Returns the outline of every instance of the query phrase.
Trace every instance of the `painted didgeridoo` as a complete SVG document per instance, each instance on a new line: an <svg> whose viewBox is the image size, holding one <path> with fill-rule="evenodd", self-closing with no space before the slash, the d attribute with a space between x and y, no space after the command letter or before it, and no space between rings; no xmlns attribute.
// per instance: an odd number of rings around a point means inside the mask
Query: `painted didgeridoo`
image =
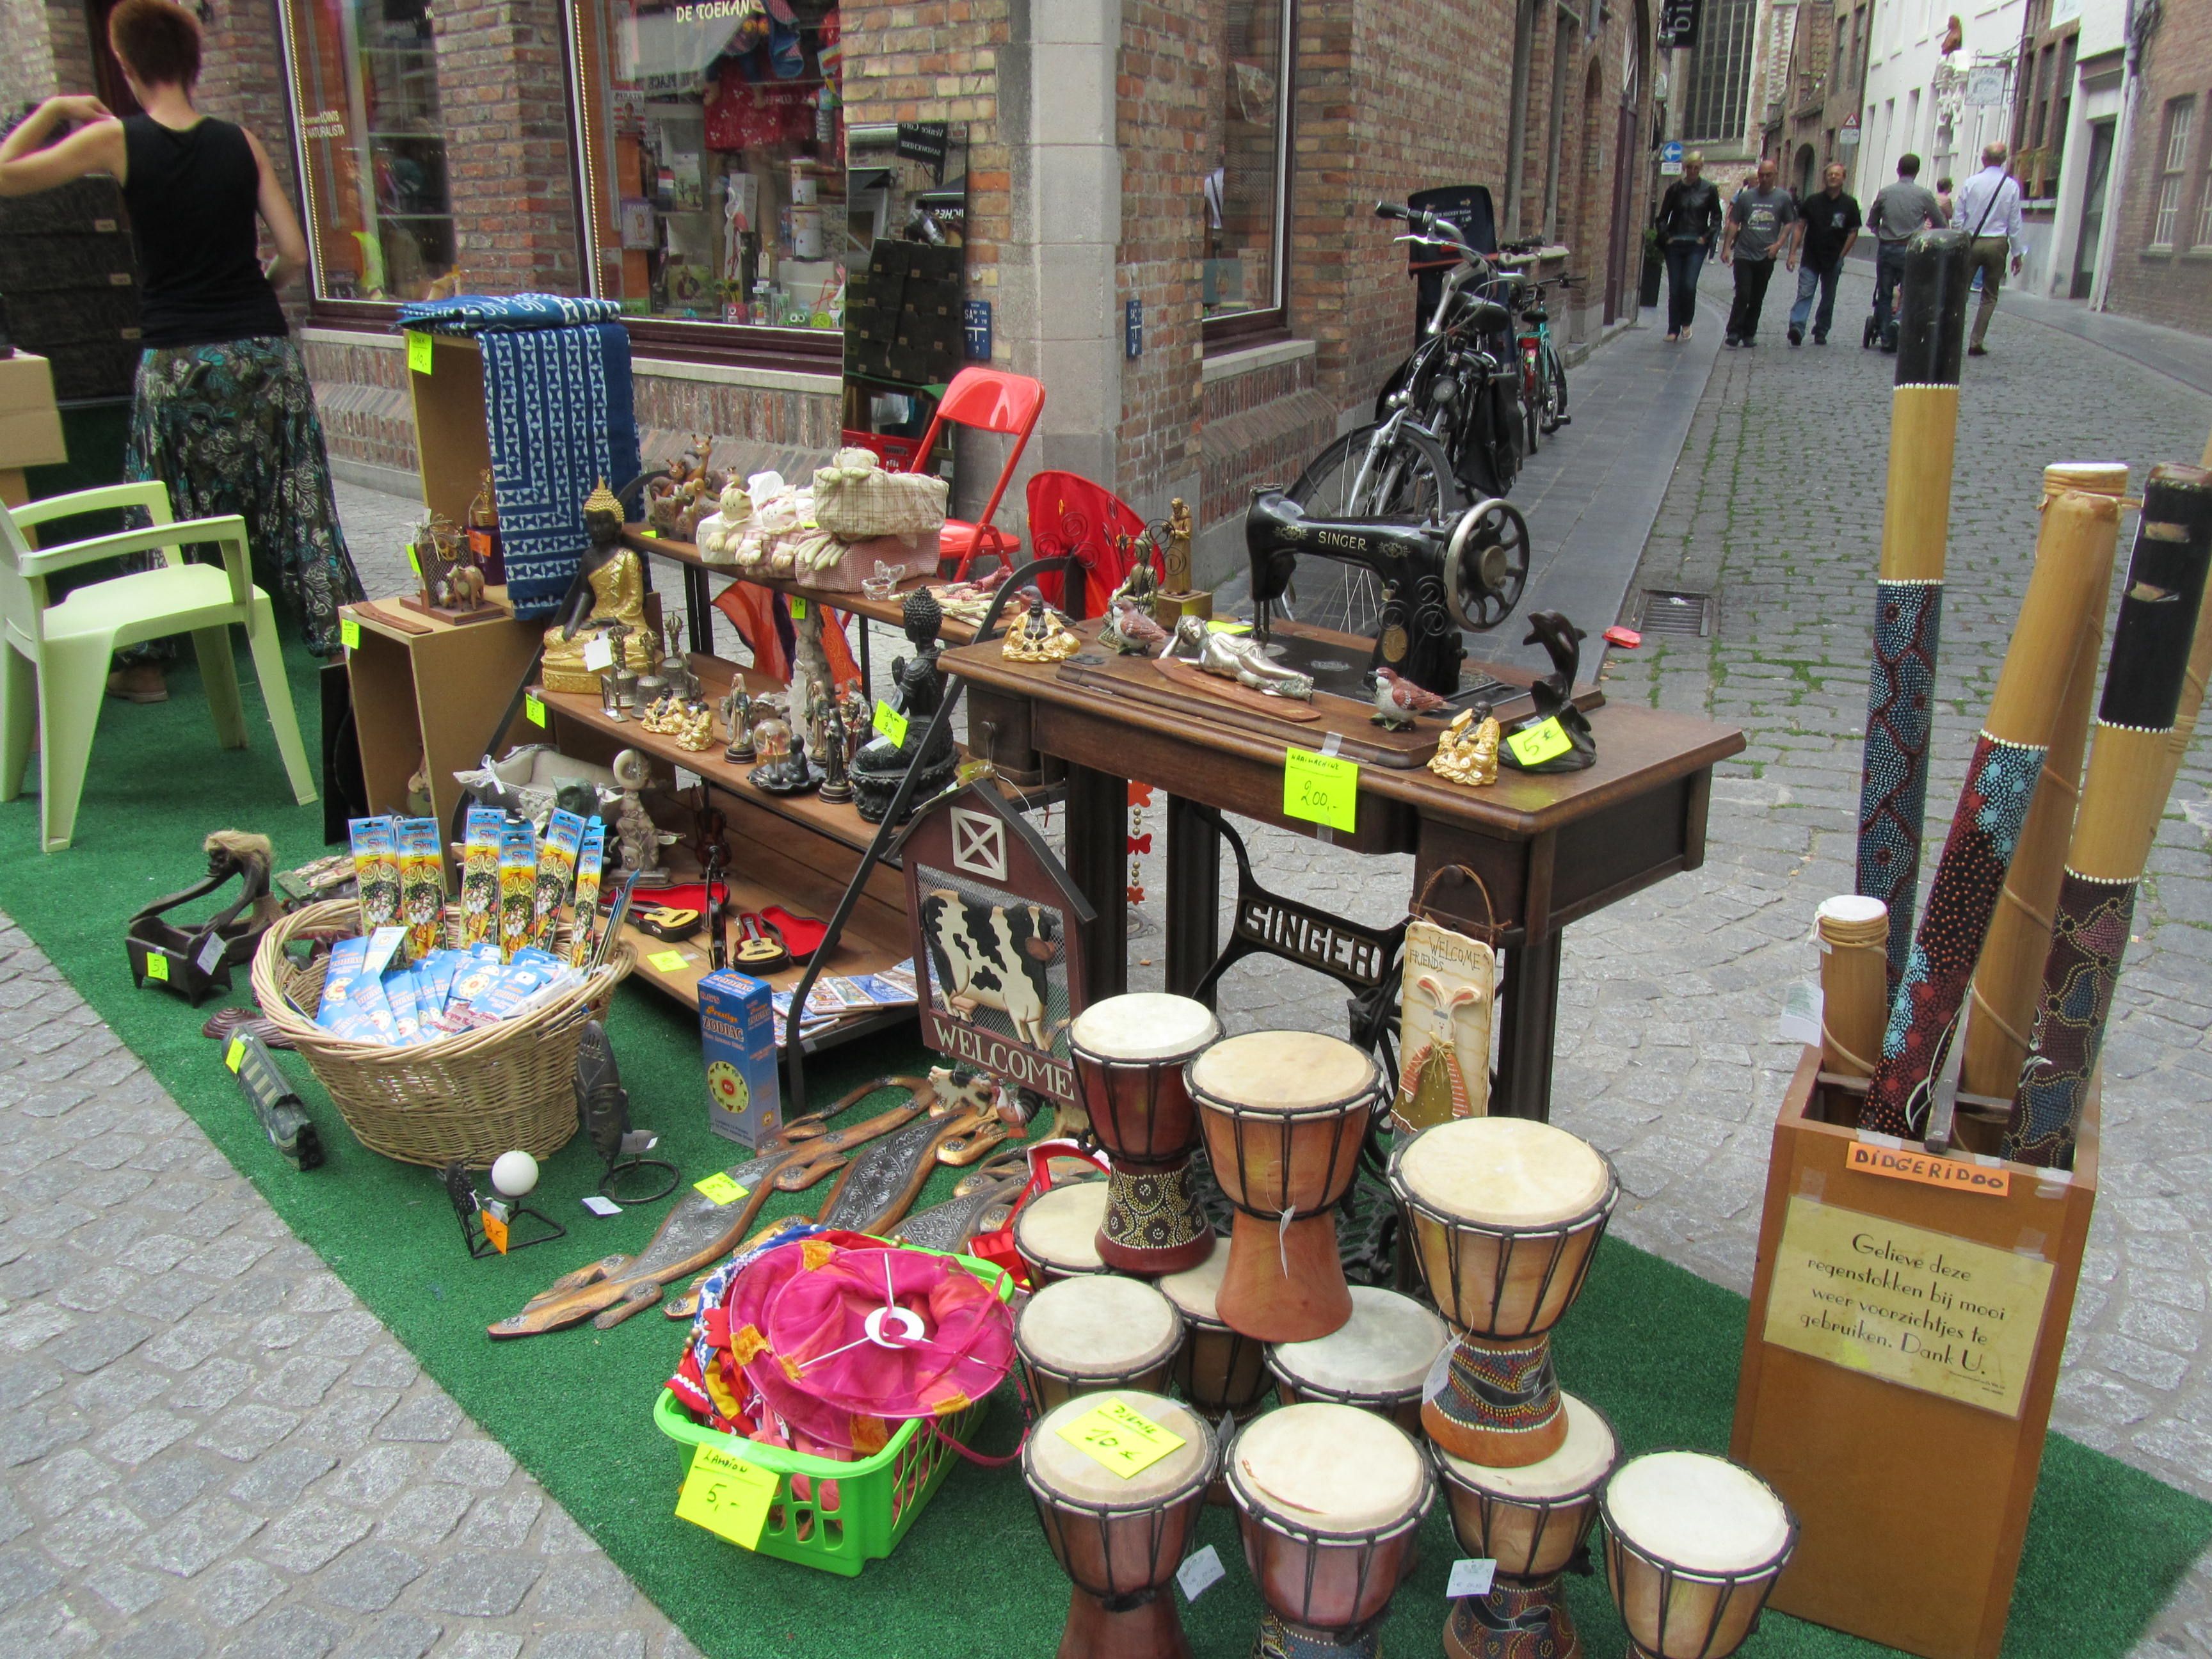
<svg viewBox="0 0 2212 1659"><path fill-rule="evenodd" d="M1888 977L1893 989L1902 974L1916 911L1935 676L1943 589L1971 242L1962 232L1931 231L1915 234L1907 246L1900 295L1900 320L1867 715L1857 850L1856 892L1881 900L1889 909Z"/></svg>
<svg viewBox="0 0 2212 1659"><path fill-rule="evenodd" d="M2095 1070L2141 879L2174 773L2170 752L2212 558L2212 471L2162 465L2152 472L2114 632L2112 657L2092 738L2089 764L2058 897L2029 1057L2019 1081L2003 1152L2015 1162L2069 1168L2089 1082Z"/></svg>
<svg viewBox="0 0 2212 1659"><path fill-rule="evenodd" d="M2001 1099L2011 1098L2025 1060L2052 926L2052 915L2077 806L2081 773L2103 656L2105 605L2093 602L2081 614L2077 640L2045 765L1972 980L1970 1007L1961 1040L1961 1091ZM2123 463L2063 463L2045 468L2045 506L2067 489L2121 498L2126 492L2130 471ZM2117 521L2112 538L2099 542L2096 592L2106 592L2117 545ZM1999 1128L1992 1124L1984 1133L1993 1144ZM1996 1151L1990 1143L1975 1150Z"/></svg>
<svg viewBox="0 0 2212 1659"><path fill-rule="evenodd" d="M2046 501L2030 580L1990 708L1892 1006L1861 1121L1870 1131L1917 1138L1925 1134L1935 1085L1956 1031L1970 981L2039 779L2078 641L2081 613L2104 600L2121 502L2115 496L2067 490Z"/></svg>

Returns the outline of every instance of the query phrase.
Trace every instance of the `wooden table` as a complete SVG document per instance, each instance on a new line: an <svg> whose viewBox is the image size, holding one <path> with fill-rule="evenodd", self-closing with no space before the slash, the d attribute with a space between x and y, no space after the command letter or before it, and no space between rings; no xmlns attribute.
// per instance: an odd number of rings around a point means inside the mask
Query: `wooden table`
<svg viewBox="0 0 2212 1659"><path fill-rule="evenodd" d="M1503 769L1496 785L1478 791L1449 783L1426 770L1362 766L1354 830L1333 833L1334 843L1363 854L1413 854L1415 894L1437 870L1459 865L1475 872L1486 887L1507 951L1501 994L1501 1058L1492 1109L1542 1120L1548 1115L1563 929L1571 922L1702 861L1712 765L1746 747L1741 731L1680 714L1608 704L1591 711L1598 762L1581 773L1540 776ZM1066 763L1067 866L1098 915L1085 974L1093 999L1126 988L1127 780L1138 779L1166 791L1165 980L1170 992L1189 993L1218 954L1219 874L1215 815L1224 811L1310 835L1316 828L1282 815L1285 750L1320 748L1330 732L1349 741L1374 737L1366 707L1339 697L1318 696L1319 720L1268 732L1248 721L1219 720L1195 694L1187 713L1102 696L1051 665L1007 661L996 642L946 651L942 665L969 684L969 717L1024 721L1035 748ZM1440 884L1429 908L1440 919L1479 931L1489 920L1474 887Z"/></svg>

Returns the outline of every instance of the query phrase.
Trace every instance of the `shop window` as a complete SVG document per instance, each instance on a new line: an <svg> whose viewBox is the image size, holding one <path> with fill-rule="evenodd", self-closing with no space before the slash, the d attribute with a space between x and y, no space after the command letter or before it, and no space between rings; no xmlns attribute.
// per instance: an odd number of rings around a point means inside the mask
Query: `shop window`
<svg viewBox="0 0 2212 1659"><path fill-rule="evenodd" d="M1212 166L1201 179L1205 246L1201 269L1203 311L1210 339L1242 336L1282 323L1285 306L1284 279L1292 80L1286 68L1293 60L1291 0L1229 0L1220 9L1219 72L1211 90L1207 137Z"/></svg>
<svg viewBox="0 0 2212 1659"><path fill-rule="evenodd" d="M763 11L757 0L569 0L568 21L591 290L639 319L804 331L784 337L836 348L842 326L847 257L869 246L848 222L839 11L816 0L777 1Z"/></svg>
<svg viewBox="0 0 2212 1659"><path fill-rule="evenodd" d="M289 0L282 11L294 67L296 130L307 204L307 219L319 297L328 300L404 301L434 296L453 288L456 246L433 34L426 0Z"/></svg>
<svg viewBox="0 0 2212 1659"><path fill-rule="evenodd" d="M2166 249L2173 245L2182 209L2196 100L2191 96L2169 100L2166 107L2165 131L2150 245Z"/></svg>

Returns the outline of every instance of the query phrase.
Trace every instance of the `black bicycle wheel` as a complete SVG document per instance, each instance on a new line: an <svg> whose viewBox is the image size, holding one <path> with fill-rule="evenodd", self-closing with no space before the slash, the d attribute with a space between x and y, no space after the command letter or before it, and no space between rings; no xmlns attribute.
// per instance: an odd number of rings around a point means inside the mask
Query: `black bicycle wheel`
<svg viewBox="0 0 2212 1659"><path fill-rule="evenodd" d="M1546 434L1555 432L1563 422L1567 406L1567 387L1564 365L1556 350L1547 346L1545 352L1547 371L1543 385L1542 426Z"/></svg>
<svg viewBox="0 0 2212 1659"><path fill-rule="evenodd" d="M1401 428L1388 454L1378 458L1364 491L1354 488L1377 427L1370 424L1346 433L1324 447L1287 492L1309 516L1320 519L1378 517L1450 527L1472 503L1439 444L1425 433ZM1382 597L1375 574L1366 567L1317 557L1300 558L1292 587L1297 616L1304 622L1349 635L1372 637L1381 624Z"/></svg>

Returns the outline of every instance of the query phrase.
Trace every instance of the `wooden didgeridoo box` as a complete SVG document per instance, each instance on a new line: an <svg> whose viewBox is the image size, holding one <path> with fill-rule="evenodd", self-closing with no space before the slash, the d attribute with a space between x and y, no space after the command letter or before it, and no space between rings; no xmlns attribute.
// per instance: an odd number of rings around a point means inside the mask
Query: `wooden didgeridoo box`
<svg viewBox="0 0 2212 1659"><path fill-rule="evenodd" d="M2093 1082L2073 1172L2046 1170L1966 1153L1936 1161L1887 1137L1862 1137L1855 1126L1866 1081L1821 1073L1818 1047L1806 1048L1777 1116L1730 1451L1773 1485L1799 1520L1802 1536L1769 1605L1790 1614L1932 1659L1996 1659L2002 1641L2095 1196L2099 1091ZM1856 1163L1918 1169L1978 1184L1960 1188L1852 1166ZM1982 1399L1978 1404L1899 1379L1905 1345L1917 1348L1918 1380ZM1856 1368L1804 1350L1863 1338Z"/></svg>

